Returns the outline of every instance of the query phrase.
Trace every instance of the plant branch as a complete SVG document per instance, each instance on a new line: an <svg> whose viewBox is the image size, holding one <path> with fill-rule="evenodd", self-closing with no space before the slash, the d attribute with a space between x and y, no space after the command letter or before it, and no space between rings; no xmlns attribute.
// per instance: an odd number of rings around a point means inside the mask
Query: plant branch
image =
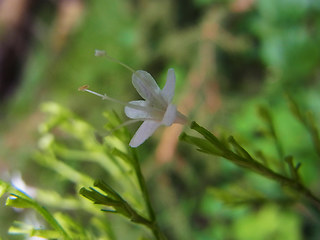
<svg viewBox="0 0 320 240"><path fill-rule="evenodd" d="M202 135L205 139L190 136L184 133L179 138L184 141L197 146L199 151L214 155L223 157L228 160L241 167L246 168L259 174L269 179L276 181L282 185L290 188L303 195L308 199L320 209L320 199L316 196L306 187L301 183L300 179L296 175L291 178L287 177L275 172L271 169L265 166L253 158L252 158L250 154L237 143L233 137L229 137L229 142L233 145L236 150L236 153L230 150L229 148L210 132L204 128L200 126L195 122L192 122L191 129L193 129Z"/></svg>
<svg viewBox="0 0 320 240"><path fill-rule="evenodd" d="M157 223L156 216L154 211L152 207L148 191L146 183L141 171L140 164L139 164L136 152L134 149L131 149L133 157L133 164L138 180L144 199L146 203L149 217L152 224L148 226L152 231L157 240L166 240L166 238L161 231Z"/></svg>

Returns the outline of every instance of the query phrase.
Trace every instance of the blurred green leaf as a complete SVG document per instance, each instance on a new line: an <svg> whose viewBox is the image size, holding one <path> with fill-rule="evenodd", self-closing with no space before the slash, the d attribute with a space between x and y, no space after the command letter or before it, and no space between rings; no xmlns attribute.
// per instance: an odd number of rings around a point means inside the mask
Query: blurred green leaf
<svg viewBox="0 0 320 240"><path fill-rule="evenodd" d="M33 203L30 200L26 199L23 198L14 194L12 194L7 198L6 205L9 206L19 208L31 208L33 207Z"/></svg>
<svg viewBox="0 0 320 240"><path fill-rule="evenodd" d="M240 146L238 142L235 140L233 136L230 136L228 139L229 143L231 143L237 153L238 154L248 160L254 161L254 160L251 156L244 148Z"/></svg>
<svg viewBox="0 0 320 240"><path fill-rule="evenodd" d="M61 234L58 231L41 229L36 229L31 225L22 222L16 221L15 221L9 229L9 234L16 235L25 235L28 237L38 237L48 239L57 239L61 238Z"/></svg>
<svg viewBox="0 0 320 240"><path fill-rule="evenodd" d="M20 208L31 208L38 212L55 231L59 232L60 236L63 236L64 239L71 239L60 224L59 224L49 211L25 194L15 189L9 185L8 186L7 190L10 195L7 199L6 205L9 206ZM1 185L5 184L4 183L4 182L0 180Z"/></svg>
<svg viewBox="0 0 320 240"><path fill-rule="evenodd" d="M222 151L216 147L214 146L206 140L201 138L190 136L185 133L182 133L179 138L182 141L189 143L198 147L198 149L197 150L205 153L215 155L220 156L222 155Z"/></svg>

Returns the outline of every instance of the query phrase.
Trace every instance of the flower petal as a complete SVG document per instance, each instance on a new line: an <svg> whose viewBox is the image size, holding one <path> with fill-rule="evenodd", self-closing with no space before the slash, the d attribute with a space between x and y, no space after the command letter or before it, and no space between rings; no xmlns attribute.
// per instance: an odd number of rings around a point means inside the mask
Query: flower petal
<svg viewBox="0 0 320 240"><path fill-rule="evenodd" d="M142 107L147 107L149 103L143 100L139 100L137 101L132 101L128 103L131 105L127 105L124 110L125 110L125 112L126 116L132 119L141 119L152 118L152 114L146 110L134 108L132 105L136 105Z"/></svg>
<svg viewBox="0 0 320 240"><path fill-rule="evenodd" d="M177 110L175 105L171 104L169 104L162 120L161 124L168 126L172 125L175 121L177 117Z"/></svg>
<svg viewBox="0 0 320 240"><path fill-rule="evenodd" d="M142 144L145 140L151 136L154 132L161 124L162 123L155 121L151 120L147 120L143 122L131 140L129 144L132 147L137 147Z"/></svg>
<svg viewBox="0 0 320 240"><path fill-rule="evenodd" d="M163 97L167 102L169 104L172 100L174 95L175 87L176 78L175 73L173 68L170 68L168 71L167 76L167 80L165 85L161 92L161 93Z"/></svg>
<svg viewBox="0 0 320 240"><path fill-rule="evenodd" d="M155 105L159 106L165 106L165 102L163 98L160 93L162 92L152 76L147 72L142 70L137 70L132 76L132 83L135 88L140 95L141 97Z"/></svg>

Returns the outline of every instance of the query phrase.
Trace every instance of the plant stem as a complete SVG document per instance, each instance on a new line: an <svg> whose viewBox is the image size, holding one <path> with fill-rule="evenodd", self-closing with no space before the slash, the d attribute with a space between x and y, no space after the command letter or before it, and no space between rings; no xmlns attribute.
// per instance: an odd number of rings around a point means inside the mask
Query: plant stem
<svg viewBox="0 0 320 240"><path fill-rule="evenodd" d="M154 235L157 240L166 240L166 238L162 232L161 231L157 223L156 216L151 204L151 203L147 187L145 180L142 174L140 165L135 151L132 148L133 155L133 159L134 163L133 163L140 187L143 194L144 199L147 206L148 214L149 215L151 224L149 225L145 225L152 231Z"/></svg>
<svg viewBox="0 0 320 240"><path fill-rule="evenodd" d="M220 156L225 158L229 160L235 164L241 167L246 168L255 172L267 178L278 182L282 185L287 186L296 191L304 195L308 199L320 210L320 198L316 197L308 188L303 185L299 179L295 178L292 179L275 172L271 169L265 166L254 159L239 145L237 149L241 149L242 154L235 153L232 151L215 136L210 132L196 123L197 122L192 122L191 129L193 129L202 135L211 145L199 144L201 139L187 136L186 134L182 135L181 139L197 146L204 152L214 155ZM237 144L233 139L233 144Z"/></svg>
<svg viewBox="0 0 320 240"><path fill-rule="evenodd" d="M297 181L284 176L277 173L266 167L260 163L255 160L251 161L248 161L240 156L237 155L230 151L227 152L229 153L222 157L224 157L228 159L234 163L240 166L247 168L254 171L259 174L264 176L269 179L274 180L278 182L282 185L288 186L289 187L301 193L305 196L310 200L316 204L319 209L320 209L320 199L317 197L307 188L301 183Z"/></svg>

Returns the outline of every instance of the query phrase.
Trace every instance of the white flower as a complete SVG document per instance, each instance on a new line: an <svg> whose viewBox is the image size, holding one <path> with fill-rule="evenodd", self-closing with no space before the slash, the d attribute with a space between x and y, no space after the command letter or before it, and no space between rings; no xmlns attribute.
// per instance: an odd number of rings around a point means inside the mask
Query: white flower
<svg viewBox="0 0 320 240"><path fill-rule="evenodd" d="M159 87L152 76L148 72L141 70L134 72L132 78L132 82L137 91L144 100L132 101L127 104L125 108L125 113L129 118L137 120L144 121L131 140L129 144L132 147L136 147L140 145L153 134L156 129L161 125L170 126L174 123L184 124L188 121L184 115L177 111L176 106L171 103L174 95L175 85L175 76L174 69L169 69L168 71L166 84L162 90Z"/></svg>
<svg viewBox="0 0 320 240"><path fill-rule="evenodd" d="M79 88L80 91L86 91L101 97L105 100L109 100L121 104L125 105L125 113L128 118L134 119L121 125L122 126L132 122L143 121L143 122L131 140L129 144L132 147L137 147L140 145L153 134L160 125L170 126L174 123L186 124L187 118L177 110L175 105L172 104L175 88L175 81L176 79L174 71L172 68L168 70L167 79L166 83L163 89L161 90L152 76L148 72L141 70L135 71L126 65L117 60L110 57L104 51L96 50L95 55L98 56L105 56L111 60L119 63L128 69L133 72L132 79L132 84L140 95L145 100L130 101L132 102L127 103L111 98L105 94L103 95L90 90L89 90L87 85Z"/></svg>

